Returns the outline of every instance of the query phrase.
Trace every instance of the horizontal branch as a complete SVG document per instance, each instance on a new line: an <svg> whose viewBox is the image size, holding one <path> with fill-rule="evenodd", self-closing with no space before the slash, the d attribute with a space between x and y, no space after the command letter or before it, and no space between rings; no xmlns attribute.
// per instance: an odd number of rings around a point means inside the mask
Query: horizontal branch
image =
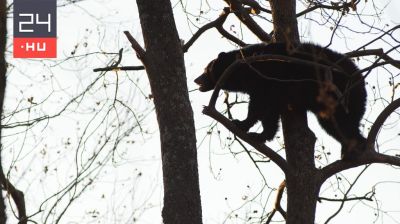
<svg viewBox="0 0 400 224"><path fill-rule="evenodd" d="M347 201L362 200L373 201L371 197L361 196L363 197L356 197L348 198L336 199L321 197L318 198L319 201L326 200L324 201L337 202L343 202Z"/></svg>
<svg viewBox="0 0 400 224"><path fill-rule="evenodd" d="M373 55L378 56L387 62L389 62L386 64L390 64L395 67L399 69L400 69L400 61L392 58L381 49L367 49L369 50L355 51L354 51L346 53L346 56L351 57L372 56L370 55Z"/></svg>
<svg viewBox="0 0 400 224"><path fill-rule="evenodd" d="M296 13L296 17L299 17L304 15L315 10L320 9L329 9L338 11L345 10L347 13L351 7L354 11L356 6L356 4L359 2L355 3L353 1L349 2L346 2L340 5L338 4L326 5L322 4L318 4L311 6L313 7L308 8L297 14Z"/></svg>
<svg viewBox="0 0 400 224"><path fill-rule="evenodd" d="M358 167L358 166L376 163L388 164L400 167L400 158L395 156L391 156L375 152L376 151L366 151L354 160L350 161L339 160L325 167L321 170L321 175L320 182L321 184L327 179L333 175L342 171L352 168Z"/></svg>
<svg viewBox="0 0 400 224"><path fill-rule="evenodd" d="M108 66L110 67L99 68L93 69L93 72L110 71L126 71L139 70L143 70L145 69L144 66L128 66L116 67Z"/></svg>

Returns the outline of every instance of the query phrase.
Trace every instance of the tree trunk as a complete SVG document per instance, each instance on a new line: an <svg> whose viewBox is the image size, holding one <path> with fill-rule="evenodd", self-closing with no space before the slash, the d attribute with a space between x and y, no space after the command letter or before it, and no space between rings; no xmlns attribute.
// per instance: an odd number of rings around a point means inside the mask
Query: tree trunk
<svg viewBox="0 0 400 224"><path fill-rule="evenodd" d="M307 126L307 118L305 112L289 111L282 116L282 125L285 143L286 154L288 163L288 173L286 177L287 197L287 215L286 224L313 224L315 219L316 205L319 192L319 171L315 168L314 157L315 136Z"/></svg>
<svg viewBox="0 0 400 224"><path fill-rule="evenodd" d="M315 219L316 205L320 187L319 184L319 174L315 166L314 158L315 136L308 127L307 120L307 116L305 111L298 111L288 105L287 111L282 114L282 126L284 137L285 147L288 166L288 171L286 176L287 198L287 213L286 224L313 224ZM300 42L297 24L296 9L296 0L288 0L284 1L278 0L270 0L274 27L274 42L284 42L288 43L288 48Z"/></svg>
<svg viewBox="0 0 400 224"><path fill-rule="evenodd" d="M173 15L171 4L168 0L137 0L138 8L146 51L143 61L149 78L155 106L160 133L164 190L164 204L162 215L165 224L197 224L202 223L201 215L201 205L198 175L195 130L192 110L189 99L185 71L184 58Z"/></svg>
<svg viewBox="0 0 400 224"><path fill-rule="evenodd" d="M284 0L286 1L278 0L269 0L271 8L274 27L274 42L280 42L297 43L300 41L299 38L296 13L296 0Z"/></svg>
<svg viewBox="0 0 400 224"><path fill-rule="evenodd" d="M5 91L6 81L6 73L7 67L5 59L5 51L7 35L6 20L6 16L7 12L6 7L6 0L1 0L0 3L0 117L2 116ZM0 192L0 224L5 224L6 222L5 202L3 196L3 191L5 188L5 186L2 186ZM1 142L2 138L1 137L1 118L0 121L0 175L4 174L2 166L2 157L1 155L2 151Z"/></svg>

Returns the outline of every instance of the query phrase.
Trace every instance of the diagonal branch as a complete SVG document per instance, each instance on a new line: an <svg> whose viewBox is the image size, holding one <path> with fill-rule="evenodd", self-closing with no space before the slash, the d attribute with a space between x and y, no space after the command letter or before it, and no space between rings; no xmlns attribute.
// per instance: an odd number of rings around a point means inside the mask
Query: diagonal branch
<svg viewBox="0 0 400 224"><path fill-rule="evenodd" d="M251 7L252 10L256 11L256 15L257 14L261 11L271 14L272 13L271 10L269 10L265 8L262 7L257 1L253 0L239 0L241 3L250 7Z"/></svg>
<svg viewBox="0 0 400 224"><path fill-rule="evenodd" d="M365 56L374 55L378 56L390 64L399 69L400 69L400 61L394 59L384 52L383 49L379 48L381 49L371 49L359 51L354 51L346 53L346 56L351 57L358 57Z"/></svg>
<svg viewBox="0 0 400 224"><path fill-rule="evenodd" d="M239 0L224 0L230 7L232 11L242 23L246 25L248 29L252 31L261 41L266 42L268 43L272 41L272 39L271 35L265 32L262 27L259 26L252 18Z"/></svg>
<svg viewBox="0 0 400 224"><path fill-rule="evenodd" d="M17 208L18 214L19 224L26 224L27 222L26 210L25 205L25 201L23 192L14 187L14 186L5 175L2 169L0 171L0 185L2 186L2 190L6 190L8 194L10 194ZM0 193L2 193L1 190Z"/></svg>
<svg viewBox="0 0 400 224"><path fill-rule="evenodd" d="M286 180L284 180L279 186L276 199L274 204L274 208L270 214L266 222L266 224L269 224L272 220L273 217L277 210L281 215L286 220L287 213L286 215L286 213L281 206L281 202L285 187L286 187Z"/></svg>
<svg viewBox="0 0 400 224"><path fill-rule="evenodd" d="M143 62L145 58L146 53L145 51L140 45L133 37L130 33L129 31L124 31L124 33L131 44L133 49L134 49L137 54L137 57Z"/></svg>
<svg viewBox="0 0 400 224"><path fill-rule="evenodd" d="M204 114L209 116L219 122L235 135L245 141L253 147L258 151L269 158L280 167L283 171L285 174L287 171L287 163L282 157L269 147L266 145L262 143L257 142L251 139L248 134L243 131L234 125L234 123L225 117L221 114L213 107L209 105L204 107L203 112Z"/></svg>

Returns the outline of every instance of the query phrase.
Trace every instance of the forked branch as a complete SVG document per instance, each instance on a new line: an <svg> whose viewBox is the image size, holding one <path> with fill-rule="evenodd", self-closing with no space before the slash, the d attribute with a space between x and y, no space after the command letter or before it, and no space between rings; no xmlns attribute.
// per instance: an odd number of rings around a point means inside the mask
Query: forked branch
<svg viewBox="0 0 400 224"><path fill-rule="evenodd" d="M121 48L119 51L118 56L118 60L111 65L106 67L93 69L93 72L109 71L113 71L119 70L123 71L130 70L143 70L144 68L144 66L124 66L118 67L118 66L122 60L123 53L123 49Z"/></svg>
<svg viewBox="0 0 400 224"><path fill-rule="evenodd" d="M229 40L237 44L242 47L246 45L244 42L227 32L223 27L223 25L230 12L230 8L226 7L217 19L201 27L189 40L183 47L183 52L187 52L188 50L199 37L206 31L212 28L216 28L220 33L222 35Z"/></svg>
<svg viewBox="0 0 400 224"><path fill-rule="evenodd" d="M252 31L261 41L266 42L268 43L272 41L272 36L267 33L263 30L263 28L258 25L249 14L249 10L246 10L242 4L242 2L238 0L225 0L225 1L230 7L232 11L242 23L246 25L248 29Z"/></svg>
<svg viewBox="0 0 400 224"><path fill-rule="evenodd" d="M286 213L281 206L281 202L285 187L286 187L286 180L284 180L279 186L276 199L274 204L274 208L270 214L266 222L266 224L269 224L272 220L273 217L277 210L281 215L286 221Z"/></svg>

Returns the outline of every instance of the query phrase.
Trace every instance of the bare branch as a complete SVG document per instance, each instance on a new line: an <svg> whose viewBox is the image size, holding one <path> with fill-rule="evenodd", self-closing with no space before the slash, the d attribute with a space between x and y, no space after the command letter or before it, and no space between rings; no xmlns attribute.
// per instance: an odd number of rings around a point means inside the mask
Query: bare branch
<svg viewBox="0 0 400 224"><path fill-rule="evenodd" d="M399 69L400 69L400 61L396 60L395 60L388 55L382 50L384 49L371 49L367 50L359 51L354 51L346 53L347 56L350 57L357 57L374 55L378 56L390 64Z"/></svg>
<svg viewBox="0 0 400 224"><path fill-rule="evenodd" d="M245 141L257 150L264 155L268 157L280 167L284 173L286 173L288 168L287 169L287 164L285 160L278 154L265 144L257 142L251 139L246 133L235 126L233 122L232 122L228 119L215 110L215 108L209 105L204 107L203 112L204 114L209 116L217 121L223 125L230 131L235 135Z"/></svg>
<svg viewBox="0 0 400 224"><path fill-rule="evenodd" d="M279 186L276 199L275 202L273 211L270 214L266 222L266 224L269 224L272 220L273 217L276 212L277 211L281 212L280 213L286 221L286 213L282 208L280 204L284 190L286 186L286 181L284 180Z"/></svg>
<svg viewBox="0 0 400 224"><path fill-rule="evenodd" d="M260 4L254 0L238 0L243 4L249 6L256 11L257 14L261 11L271 14L272 13L271 10L266 9L260 6Z"/></svg>
<svg viewBox="0 0 400 224"><path fill-rule="evenodd" d="M247 11L243 6L241 2L237 0L225 0L230 7L232 11L242 23L243 23L261 40L268 43L272 41L272 36L267 33L252 19Z"/></svg>
<svg viewBox="0 0 400 224"><path fill-rule="evenodd" d="M367 140L367 150L372 150L374 147L374 143L376 140L378 133L384 122L390 114L400 107L400 98L398 99L397 99L392 102L387 106L385 108L380 114L375 121L372 126L369 133ZM397 164L392 164L395 165Z"/></svg>
<svg viewBox="0 0 400 224"><path fill-rule="evenodd" d="M357 176L353 182L351 183L349 187L344 194L344 198L346 199L350 192L358 181L364 172L368 169L369 165L368 165L363 168L363 169ZM340 205L336 212L335 212L328 218L324 224L327 224L341 212L344 207L346 200L342 200L344 201L341 201Z"/></svg>
<svg viewBox="0 0 400 224"><path fill-rule="evenodd" d="M118 67L118 66L122 60L122 55L123 51L122 47L119 51L118 56L118 60L111 65L103 68L99 68L93 69L93 72L107 71L118 70L143 70L144 68L144 66L128 66Z"/></svg>
<svg viewBox="0 0 400 224"><path fill-rule="evenodd" d="M282 216L283 216L285 220L286 218L286 213L282 208L280 202L281 202L283 193L286 186L286 182L285 180L279 185L277 197L275 201L275 205L274 205L276 210L278 210Z"/></svg>
<svg viewBox="0 0 400 224"><path fill-rule="evenodd" d="M229 40L237 44L242 47L246 46L247 44L241 40L237 38L228 32L223 28L222 23L220 26L219 24L216 28L219 32L222 35Z"/></svg>
<svg viewBox="0 0 400 224"><path fill-rule="evenodd" d="M336 199L321 197L319 197L319 200L323 200L333 202L344 202L349 201L362 200L373 201L371 197L372 196L363 196L361 197L354 197L350 198Z"/></svg>
<svg viewBox="0 0 400 224"><path fill-rule="evenodd" d="M209 29L214 28L216 28L223 36L239 45L240 46L245 46L246 44L242 41L230 34L223 28L223 24L226 20L226 19L230 12L230 8L226 7L217 19L201 27L189 40L183 47L183 52L187 52L187 51L200 36L202 34Z"/></svg>
<svg viewBox="0 0 400 224"><path fill-rule="evenodd" d="M367 43L358 48L357 50L363 49L364 48L379 40L384 39L382 38L386 35L391 34L398 29L400 29L400 25L397 25L388 30L384 32L380 35Z"/></svg>
<svg viewBox="0 0 400 224"><path fill-rule="evenodd" d="M128 71L139 70L143 70L145 69L144 66L126 66L118 67L114 67L108 66L110 67L99 68L93 69L93 72L110 71Z"/></svg>
<svg viewBox="0 0 400 224"><path fill-rule="evenodd" d="M131 44L133 49L135 50L139 59L143 61L145 58L146 53L145 51L140 45L133 37L130 33L129 31L124 31L124 33Z"/></svg>
<svg viewBox="0 0 400 224"><path fill-rule="evenodd" d="M316 4L312 6L297 14L296 13L296 17L299 17L304 15L315 10L320 9L329 9L333 10L340 11L348 12L351 7L355 12L356 8L356 4L357 5L359 1L356 2L352 0L351 2L345 2L342 4L341 5L337 3L336 4L332 3L332 5Z"/></svg>
<svg viewBox="0 0 400 224"><path fill-rule="evenodd" d="M359 166L364 165L375 163L381 163L388 164L396 166L400 166L400 159L399 157L391 156L375 152L376 151L367 151L360 155L359 157L352 161L347 161L339 160L325 167L321 170L321 174L320 181L321 184L327 179L333 175L342 171L345 170Z"/></svg>
<svg viewBox="0 0 400 224"><path fill-rule="evenodd" d="M374 143L376 140L377 135L380 129L384 122L391 113L400 107L400 99L396 99L385 108L377 118L372 126L367 139L367 143L365 151L360 157L353 161L346 161L340 160L333 163L325 167L321 170L322 172L321 183L322 183L331 176L335 174L344 170L356 167L362 165L373 163L384 163L397 166L400 166L400 158L398 157L381 154L374 151Z"/></svg>

